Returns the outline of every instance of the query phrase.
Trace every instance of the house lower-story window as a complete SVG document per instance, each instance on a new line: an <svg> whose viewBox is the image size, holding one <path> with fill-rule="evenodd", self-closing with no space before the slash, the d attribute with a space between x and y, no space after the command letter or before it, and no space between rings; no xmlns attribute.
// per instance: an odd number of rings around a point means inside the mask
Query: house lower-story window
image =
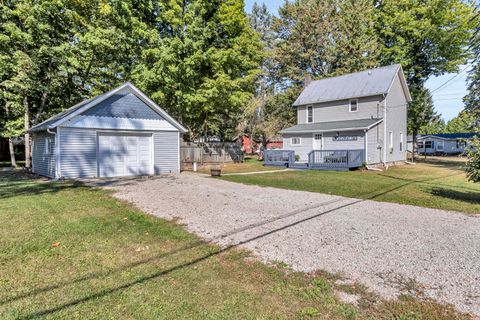
<svg viewBox="0 0 480 320"><path fill-rule="evenodd" d="M437 150L442 151L444 150L444 143L443 141L439 141L437 144Z"/></svg>
<svg viewBox="0 0 480 320"><path fill-rule="evenodd" d="M424 144L423 141L418 141L417 144L417 148L422 149L424 148Z"/></svg>
<svg viewBox="0 0 480 320"><path fill-rule="evenodd" d="M301 138L296 137L292 137L291 140L291 145L300 145L301 143Z"/></svg>
<svg viewBox="0 0 480 320"><path fill-rule="evenodd" d="M425 141L425 148L428 149L433 148L433 141Z"/></svg>
<svg viewBox="0 0 480 320"><path fill-rule="evenodd" d="M400 152L403 152L403 133L400 133L400 143L399 148Z"/></svg>

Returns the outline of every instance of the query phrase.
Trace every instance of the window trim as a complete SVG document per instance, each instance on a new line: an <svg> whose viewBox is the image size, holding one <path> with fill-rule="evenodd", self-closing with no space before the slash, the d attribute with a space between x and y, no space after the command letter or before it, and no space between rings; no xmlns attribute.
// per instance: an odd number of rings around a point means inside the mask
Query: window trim
<svg viewBox="0 0 480 320"><path fill-rule="evenodd" d="M50 149L51 142L50 137L45 137L44 140L44 155L49 155L51 154Z"/></svg>
<svg viewBox="0 0 480 320"><path fill-rule="evenodd" d="M306 108L306 123L313 123L314 121L314 114L313 105L307 105ZM311 111L311 121L309 121L309 108Z"/></svg>
<svg viewBox="0 0 480 320"><path fill-rule="evenodd" d="M436 148L436 150L440 151L444 151L444 141L437 141ZM438 147L441 146L441 149Z"/></svg>
<svg viewBox="0 0 480 320"><path fill-rule="evenodd" d="M389 133L388 139L389 137L389 148L392 149L393 149L393 131L389 131L389 132L388 135Z"/></svg>
<svg viewBox="0 0 480 320"><path fill-rule="evenodd" d="M301 145L301 141L302 142L300 137L291 137L290 140L290 145L293 146ZM298 139L298 143L293 143L293 139Z"/></svg>
<svg viewBox="0 0 480 320"><path fill-rule="evenodd" d="M354 112L358 112L359 108L359 106L358 99L350 99L349 102L349 112ZM356 103L356 110L354 110L352 111L352 101L355 101Z"/></svg>

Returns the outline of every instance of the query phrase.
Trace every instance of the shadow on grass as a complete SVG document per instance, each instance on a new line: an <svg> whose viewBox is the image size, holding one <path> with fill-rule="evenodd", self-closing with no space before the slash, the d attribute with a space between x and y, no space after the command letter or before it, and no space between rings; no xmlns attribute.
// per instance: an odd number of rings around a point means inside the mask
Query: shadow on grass
<svg viewBox="0 0 480 320"><path fill-rule="evenodd" d="M83 187L83 183L77 182L59 183L36 177L22 173L16 172L10 173L0 173L0 199L5 199L15 197L57 193L61 191L74 188Z"/></svg>
<svg viewBox="0 0 480 320"><path fill-rule="evenodd" d="M183 268L189 267L235 248L303 223L310 221L327 214L332 213L347 207L353 206L368 200L372 200L399 189L419 181L403 181L402 184L381 192L374 192L360 200L343 198L335 199L292 211L276 217L235 229L219 236L209 242L201 241L197 241L178 249L167 252L117 268L108 272L99 272L90 274L53 285L35 289L27 293L22 294L2 300L0 304L4 304L39 294L84 281L95 279L112 275L139 266L177 254L184 252L188 250L213 243L217 240L245 231L269 224L283 219L343 201L351 201L344 204L340 204L333 208L317 211L312 215L270 230L240 241L222 248L213 248L213 251L186 262L178 264L166 269L151 274L145 275L111 288L102 290L70 301L52 308L37 311L24 316L19 317L19 319L31 319L46 316L76 305L107 296L145 282L149 281Z"/></svg>
<svg viewBox="0 0 480 320"><path fill-rule="evenodd" d="M472 192L468 191L468 192L454 190L450 189L440 188L435 188L431 190L431 194L435 196L436 196L453 200L461 201L466 202L473 204L480 204L480 192Z"/></svg>

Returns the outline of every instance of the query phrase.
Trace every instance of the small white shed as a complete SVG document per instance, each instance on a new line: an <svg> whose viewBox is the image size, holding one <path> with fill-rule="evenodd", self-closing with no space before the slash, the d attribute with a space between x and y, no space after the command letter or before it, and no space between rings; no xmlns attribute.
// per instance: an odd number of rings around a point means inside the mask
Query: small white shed
<svg viewBox="0 0 480 320"><path fill-rule="evenodd" d="M32 169L34 173L53 178L83 178L149 175L180 172L180 135L186 133L186 129L138 89L129 82L106 93L80 103L31 128L33 144L32 157Z"/></svg>

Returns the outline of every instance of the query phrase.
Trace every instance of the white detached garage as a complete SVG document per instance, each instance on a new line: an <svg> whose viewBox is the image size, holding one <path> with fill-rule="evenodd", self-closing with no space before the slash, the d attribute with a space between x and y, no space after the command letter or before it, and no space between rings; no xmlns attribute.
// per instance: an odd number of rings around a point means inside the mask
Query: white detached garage
<svg viewBox="0 0 480 320"><path fill-rule="evenodd" d="M148 175L179 172L180 168L179 150L180 138L187 130L133 85L127 83L111 91L80 103L31 128L33 144L32 157L32 169L34 173L54 178L75 178L114 177Z"/></svg>

